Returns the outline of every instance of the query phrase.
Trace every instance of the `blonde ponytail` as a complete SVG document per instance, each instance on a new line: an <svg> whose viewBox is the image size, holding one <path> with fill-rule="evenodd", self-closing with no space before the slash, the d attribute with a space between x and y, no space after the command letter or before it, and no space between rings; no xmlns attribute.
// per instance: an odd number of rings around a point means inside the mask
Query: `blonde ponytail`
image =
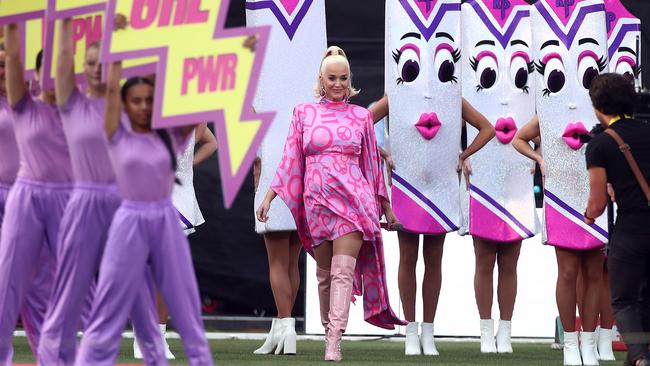
<svg viewBox="0 0 650 366"><path fill-rule="evenodd" d="M321 78L326 67L331 64L338 63L344 64L347 68L349 72L350 76L350 83L348 91L348 98L359 94L360 91L356 89L352 86L352 74L350 70L350 65L347 57L344 51L340 47L336 46L330 46L326 51L319 68L319 75L317 79L314 92L316 97L323 97L322 93L323 87L321 83Z"/></svg>

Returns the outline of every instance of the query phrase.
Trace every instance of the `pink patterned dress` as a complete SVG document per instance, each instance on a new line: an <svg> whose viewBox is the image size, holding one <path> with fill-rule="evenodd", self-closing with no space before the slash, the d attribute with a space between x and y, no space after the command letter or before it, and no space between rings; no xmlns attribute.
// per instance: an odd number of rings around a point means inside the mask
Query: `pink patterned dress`
<svg viewBox="0 0 650 366"><path fill-rule="evenodd" d="M333 102L323 99L320 103L302 104L295 107L282 158L271 187L289 207L296 222L298 233L305 249L311 254L314 247L352 232L362 232L364 244L358 256L354 289L354 295L364 295L365 320L373 325L392 330L395 324L401 325L406 324L396 317L389 305L385 276L383 246L379 221L381 214L381 199L388 199L379 157L371 114L364 108L342 102Z"/></svg>

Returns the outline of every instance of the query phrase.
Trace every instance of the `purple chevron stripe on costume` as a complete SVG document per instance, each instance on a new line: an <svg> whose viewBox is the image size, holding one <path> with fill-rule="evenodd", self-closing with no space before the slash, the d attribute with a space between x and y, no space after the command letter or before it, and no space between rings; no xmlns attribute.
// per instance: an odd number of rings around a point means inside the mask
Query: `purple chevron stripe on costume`
<svg viewBox="0 0 650 366"><path fill-rule="evenodd" d="M522 10L517 11L514 18L504 33L499 29L496 28L492 20L488 16L480 5L475 1L469 2L488 29L495 37L499 42L504 49L507 46L508 42L511 38L519 23L523 18L530 16L530 12L528 9Z"/></svg>
<svg viewBox="0 0 650 366"><path fill-rule="evenodd" d="M446 13L452 11L460 11L461 8L460 3L447 3L440 5L439 11L435 15L434 19L428 27L424 24L418 16L413 8L408 4L408 0L399 0L402 6L413 22L427 41L429 40L437 28L445 14Z"/></svg>
<svg viewBox="0 0 650 366"><path fill-rule="evenodd" d="M546 21L549 26L562 42L563 42L567 49L570 48L573 41L577 33L585 18L589 13L593 13L605 10L604 4L600 3L582 7L579 9L578 14L569 31L566 35L560 28L555 20L544 5L544 1L540 0L534 4L540 14Z"/></svg>
<svg viewBox="0 0 650 366"><path fill-rule="evenodd" d="M194 225L178 210L176 210L180 220L186 227L185 230L194 228Z"/></svg>
<svg viewBox="0 0 650 366"><path fill-rule="evenodd" d="M300 8L293 21L289 22L284 15L275 2L271 0L266 1L260 1L256 2L248 1L244 4L247 10L253 10L270 9L275 16L290 40L292 40L298 28L308 11L313 1L314 0L306 0Z"/></svg>
<svg viewBox="0 0 650 366"><path fill-rule="evenodd" d="M471 184L470 187L471 190L476 193L488 202L495 208L509 219L521 230L530 237L534 236L534 233L530 230L518 220L504 207L497 202L491 197L486 193L474 185Z"/></svg>
<svg viewBox="0 0 650 366"><path fill-rule="evenodd" d="M559 198L555 195L549 191L545 189L544 192L545 197L549 199L557 204L573 216L582 222L584 220L584 216ZM607 238L609 233L604 229L594 223L594 224L589 225L590 227L602 235Z"/></svg>
<svg viewBox="0 0 650 366"><path fill-rule="evenodd" d="M621 26L621 27L615 38L611 43L608 49L608 54L610 58L611 58L618 48L622 42L627 32L640 32L640 24L625 24Z"/></svg>
<svg viewBox="0 0 650 366"><path fill-rule="evenodd" d="M391 177L402 185L436 213L453 231L458 230L458 226L457 226L432 202L425 196L403 178L401 177L393 171Z"/></svg>

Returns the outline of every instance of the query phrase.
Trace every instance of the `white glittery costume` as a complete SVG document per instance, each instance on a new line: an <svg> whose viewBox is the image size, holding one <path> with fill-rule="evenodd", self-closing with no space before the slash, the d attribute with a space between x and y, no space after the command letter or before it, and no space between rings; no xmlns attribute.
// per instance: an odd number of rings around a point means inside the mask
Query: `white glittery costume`
<svg viewBox="0 0 650 366"><path fill-rule="evenodd" d="M195 232L195 228L205 222L204 218L201 212L197 201L193 184L193 169L195 138L195 129L191 133L191 138L185 151L177 156L178 166L176 176L180 181L181 185L175 183L172 195L172 201L179 214L180 223L183 228L186 235Z"/></svg>
<svg viewBox="0 0 650 366"><path fill-rule="evenodd" d="M261 159L261 174L254 202L254 211L260 205L271 184L282 156L282 148L287 135L294 107L298 104L315 101L313 87L319 72L318 68L326 48L326 28L324 0L246 0L246 20L248 26L271 26L271 34L258 84L254 107L257 111L277 111L276 116L262 143L258 154ZM276 198L271 204L266 224L256 220L256 233L264 233L276 231L296 230L295 222L289 210L282 200Z"/></svg>
<svg viewBox="0 0 650 366"><path fill-rule="evenodd" d="M519 128L530 121L535 116L535 104L534 69L531 46L530 7L524 0L513 0L497 2L490 0L470 0L462 5L462 81L463 97L494 125L497 136L470 158L472 170L469 191L464 182L461 186L464 219L461 231L482 239L501 242L519 241L536 235L538 228L530 160L520 154L512 147L511 142ZM479 133L476 129L468 125L468 141L472 141Z"/></svg>
<svg viewBox="0 0 650 366"><path fill-rule="evenodd" d="M641 69L640 61L641 57L640 30L641 21L629 12L619 0L605 0L606 14L606 20L608 35L608 44L609 68L610 72L614 72L640 79Z"/></svg>
<svg viewBox="0 0 650 366"><path fill-rule="evenodd" d="M601 216L592 226L584 223L583 212L588 200L589 188L588 173L585 167L585 147L577 135L587 132L598 123L588 93L591 80L600 73L607 71L607 42L604 3L599 0L568 1L540 0L531 8L531 23L533 31L533 53L537 70L536 91L536 100L546 172L544 195L544 241L551 245L574 250L586 250L602 247L607 240L607 215Z"/></svg>
<svg viewBox="0 0 650 366"><path fill-rule="evenodd" d="M389 102L389 146L396 167L392 174L392 204L394 212L406 231L421 234L441 234L457 230L461 222L458 175L456 171L459 156L462 125L461 120L462 103L460 81L460 0L386 0L385 87Z"/></svg>

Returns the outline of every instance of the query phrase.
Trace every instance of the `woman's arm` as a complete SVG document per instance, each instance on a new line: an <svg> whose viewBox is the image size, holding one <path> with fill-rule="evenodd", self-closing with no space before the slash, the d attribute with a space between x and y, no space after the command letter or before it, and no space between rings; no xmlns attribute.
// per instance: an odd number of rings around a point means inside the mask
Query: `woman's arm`
<svg viewBox="0 0 650 366"><path fill-rule="evenodd" d="M193 165L196 165L202 162L212 155L217 149L217 142L215 137L208 127L206 123L201 123L196 127L195 134L195 139L196 143L201 145L194 155Z"/></svg>
<svg viewBox="0 0 650 366"><path fill-rule="evenodd" d="M121 102L120 85L120 81L122 74L122 66L121 62L115 62L110 65L108 73L105 116L104 127L109 141L112 139L113 135L119 127L122 108Z"/></svg>
<svg viewBox="0 0 650 366"><path fill-rule="evenodd" d="M591 167L589 170L590 192L587 207L584 214L585 217L584 222L588 224L593 224L596 218L602 215L606 208L608 203L607 180L607 176L606 169L602 167Z"/></svg>
<svg viewBox="0 0 650 366"><path fill-rule="evenodd" d="M380 100L376 102L373 106L368 109L372 113L373 122L376 123L388 115L389 107L388 100L387 96L383 96Z"/></svg>
<svg viewBox="0 0 650 366"><path fill-rule="evenodd" d="M19 29L17 24L13 23L5 26L4 32L5 40L5 45L6 63L5 67L6 77L7 95L8 101L11 107L15 107L20 100L24 97L27 92L27 87L25 83L23 66L20 57L20 42Z"/></svg>
<svg viewBox="0 0 650 366"><path fill-rule="evenodd" d="M462 162L479 150L491 140L495 135L495 130L491 123L478 111L468 102L463 97L462 102L462 119L477 129L479 133L468 147L460 154L459 158Z"/></svg>
<svg viewBox="0 0 650 366"><path fill-rule="evenodd" d="M536 162L542 166L543 164L543 156L530 145L530 141L534 141L540 137L540 133L539 120L537 115L535 115L532 120L520 128L512 141L512 145L518 152Z"/></svg>
<svg viewBox="0 0 650 366"><path fill-rule="evenodd" d="M74 59L72 35L72 18L65 18L61 24L61 30L59 52L57 62L57 74L55 80L55 90L57 103L60 107L66 105L69 98L75 87Z"/></svg>

